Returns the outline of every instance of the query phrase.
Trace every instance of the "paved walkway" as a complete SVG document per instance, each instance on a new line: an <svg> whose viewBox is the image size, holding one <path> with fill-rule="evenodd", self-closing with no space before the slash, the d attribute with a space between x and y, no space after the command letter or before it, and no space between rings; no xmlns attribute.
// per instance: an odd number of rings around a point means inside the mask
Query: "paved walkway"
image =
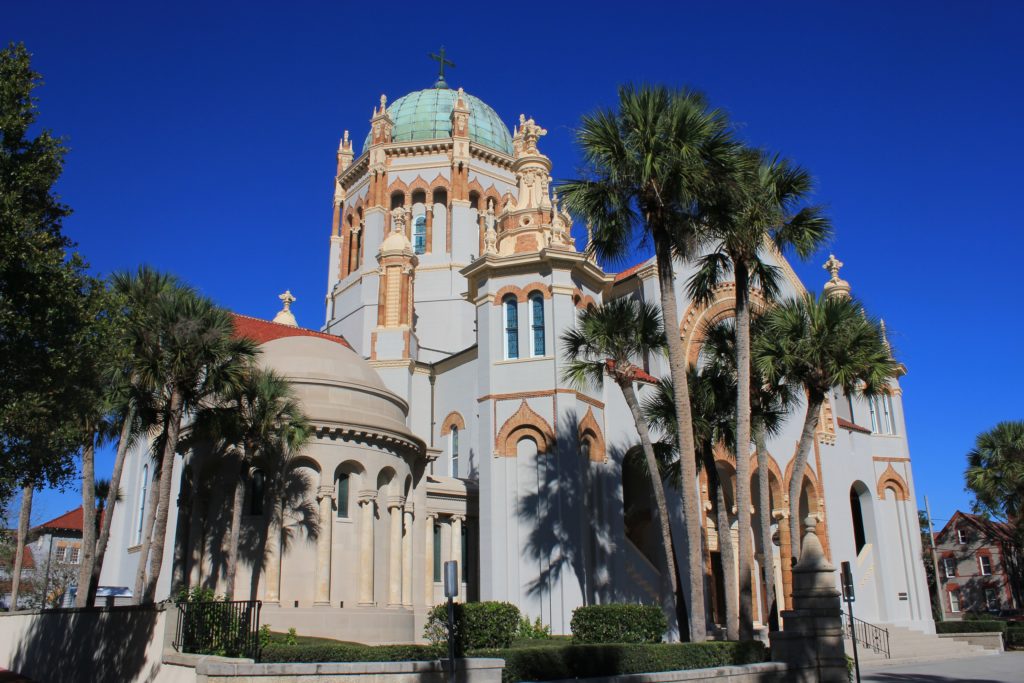
<svg viewBox="0 0 1024 683"><path fill-rule="evenodd" d="M958 681L972 681L976 683L1019 683L1024 680L1024 652L1007 652L998 655L896 666L889 668L877 665L862 670L861 683L950 683Z"/></svg>

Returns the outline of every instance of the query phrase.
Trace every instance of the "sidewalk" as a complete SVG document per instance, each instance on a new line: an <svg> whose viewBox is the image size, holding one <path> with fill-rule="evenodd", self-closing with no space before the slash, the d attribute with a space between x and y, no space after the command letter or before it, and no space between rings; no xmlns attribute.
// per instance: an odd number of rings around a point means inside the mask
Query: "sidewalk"
<svg viewBox="0 0 1024 683"><path fill-rule="evenodd" d="M1024 652L1006 652L996 655L952 660L930 663L921 663L887 668L883 666L874 666L867 670L862 670L862 683L952 683L956 681L972 681L976 683L1020 683L1024 678Z"/></svg>

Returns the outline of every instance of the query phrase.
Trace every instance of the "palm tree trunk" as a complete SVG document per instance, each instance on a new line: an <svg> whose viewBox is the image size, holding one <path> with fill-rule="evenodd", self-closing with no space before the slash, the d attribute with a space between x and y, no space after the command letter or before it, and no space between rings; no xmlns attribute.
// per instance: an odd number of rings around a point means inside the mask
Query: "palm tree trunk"
<svg viewBox="0 0 1024 683"><path fill-rule="evenodd" d="M153 537L150 548L149 570L143 600L146 605L154 602L157 583L161 572L164 550L171 492L173 469L183 410L183 398L179 389L175 386L170 396L166 439L160 467L159 506L154 520Z"/></svg>
<svg viewBox="0 0 1024 683"><path fill-rule="evenodd" d="M712 451L704 449L702 455L703 463L708 481L709 495L715 495L716 521L719 549L722 566L726 638L733 641L739 639L739 620L737 606L736 556L733 551L732 538L723 486L717 470Z"/></svg>
<svg viewBox="0 0 1024 683"><path fill-rule="evenodd" d="M739 639L749 640L753 637L752 588L753 545L751 530L751 478L749 454L751 439L750 372L750 333L749 278L745 264L740 259L732 259L735 265L736 353L737 378L736 429L736 497L738 538Z"/></svg>
<svg viewBox="0 0 1024 683"><path fill-rule="evenodd" d="M259 599L259 582L265 566L276 557L276 553L270 551L271 544L275 542L272 536L275 528L274 521L278 495L276 486L270 482L268 477L263 503L263 513L261 523L262 528L258 540L258 545L250 579L250 600L254 601Z"/></svg>
<svg viewBox="0 0 1024 683"><path fill-rule="evenodd" d="M236 579L242 510L244 502L244 472L245 464L249 461L246 455L241 456L233 494L230 528L225 550L226 562L226 595L228 600L234 600L235 580Z"/></svg>
<svg viewBox="0 0 1024 683"><path fill-rule="evenodd" d="M18 607L18 602L25 548L28 534L32 503L34 491L33 486L30 484L23 487L22 498L19 515L19 521L13 570L11 599L9 610L14 612Z"/></svg>
<svg viewBox="0 0 1024 683"><path fill-rule="evenodd" d="M152 535L157 509L159 505L159 496L155 486L160 480L160 472L156 471L151 481L146 485L149 497L146 503L145 519L143 525L141 544L132 601L134 605L142 604L143 594L146 583L146 575L150 550L152 543Z"/></svg>
<svg viewBox="0 0 1024 683"><path fill-rule="evenodd" d="M762 548L762 571L765 589L765 605L769 613L765 615L764 624L771 623L773 606L775 599L774 569L773 562L773 544L771 534L771 508L768 463L768 453L766 447L764 430L762 425L758 424L753 427L753 434L757 455L757 478L759 494L758 508L760 541Z"/></svg>
<svg viewBox="0 0 1024 683"><path fill-rule="evenodd" d="M95 452L95 432L89 428L87 441L83 444L82 455L82 496L83 526L82 549L75 603L75 607L84 607L89 605L89 586L92 578L96 556L96 535Z"/></svg>
<svg viewBox="0 0 1024 683"><path fill-rule="evenodd" d="M679 586L674 557L671 530L671 525L662 478L658 466L646 421L643 418L632 381L623 379L619 384L632 415L639 434L658 511L663 543L666 559L666 569L672 590L673 614L675 610L675 602Z"/></svg>
<svg viewBox="0 0 1024 683"><path fill-rule="evenodd" d="M106 501L102 508L104 512L100 519L94 566L88 589L88 600L87 605L94 605L106 550L109 538L114 509L118 499L120 488L120 482L134 419L134 411L128 407L123 423L117 448Z"/></svg>
<svg viewBox="0 0 1024 683"><path fill-rule="evenodd" d="M656 258L663 318L667 336L670 374L675 389L674 393L677 422L681 481L680 492L683 508L687 542L687 564L689 584L689 615L690 635L691 641L698 642L706 640L706 620L704 590L704 570L702 564L699 498L696 486L697 478L691 408L686 370L687 366L686 352L678 332L679 318L674 287L673 249L667 238L656 232L655 237Z"/></svg>
<svg viewBox="0 0 1024 683"><path fill-rule="evenodd" d="M807 403L807 410L789 485L791 555L793 564L799 559L801 547L800 524L799 513L800 497L805 469L819 419L820 409L823 403L823 399L814 399L809 396Z"/></svg>

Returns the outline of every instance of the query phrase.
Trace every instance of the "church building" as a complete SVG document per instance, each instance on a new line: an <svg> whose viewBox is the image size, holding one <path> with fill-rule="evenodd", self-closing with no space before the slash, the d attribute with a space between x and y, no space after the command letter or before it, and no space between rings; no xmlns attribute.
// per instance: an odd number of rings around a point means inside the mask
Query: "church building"
<svg viewBox="0 0 1024 683"><path fill-rule="evenodd" d="M263 471L250 472L235 598L263 600L262 620L274 629L368 643L421 641L427 610L443 601L442 562L459 561L461 600L507 600L560 634L569 633L572 611L580 605L611 602L661 603L668 591L655 509L646 476L627 456L640 442L628 409L615 383L581 389L564 381L559 338L587 307L623 297L659 301L656 267L652 258L620 272L606 272L572 235L572 220L552 188L551 161L543 152L544 127L522 114L511 129L489 105L461 88L450 89L441 77L436 85L389 101L381 95L360 148L346 130L338 148L327 265L326 316L319 330L300 328L289 310L290 294L273 322L237 315L236 331L261 343L260 363L290 378L316 433L290 464L280 532L261 538ZM824 407L802 488L800 518L813 518L829 560L852 562L859 618L877 624L895 624L933 633L900 385L894 378L887 394L870 401L835 390ZM181 453L175 466L176 507L171 512L158 600L184 584L224 591L222 543L234 474L198 448ZM755 532L754 610L757 625L768 620L760 564L771 563L782 610L791 589L788 487L803 416L801 405L769 444L773 546L763 549ZM154 463L144 448L131 454L123 472L124 501L117 506L103 585L133 586L147 496L153 495ZM692 267L682 264L675 279L681 317L665 325L681 337L695 362L706 323L732 315L734 284L724 284L710 305L697 305L685 294ZM702 476L705 580L709 623L724 623L718 531ZM783 272L783 297L807 291L782 255L766 247L765 258ZM665 358L642 358L641 399L653 390L653 379L670 375ZM824 287L831 296L849 296L851 285L838 276L842 264L832 257ZM668 488L676 548L686 548L679 496ZM735 456L721 451L718 464L724 483L734 478Z"/></svg>

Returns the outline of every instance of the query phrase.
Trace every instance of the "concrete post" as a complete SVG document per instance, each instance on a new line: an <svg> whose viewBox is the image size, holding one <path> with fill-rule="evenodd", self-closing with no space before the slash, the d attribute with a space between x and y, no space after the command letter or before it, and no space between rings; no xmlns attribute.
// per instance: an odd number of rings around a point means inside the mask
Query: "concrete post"
<svg viewBox="0 0 1024 683"><path fill-rule="evenodd" d="M376 498L376 491L361 491L359 498L360 512L360 559L359 590L359 604L366 606L373 605L374 601L374 502Z"/></svg>
<svg viewBox="0 0 1024 683"><path fill-rule="evenodd" d="M315 593L314 606L328 606L330 602L330 592L331 558L333 497L335 491L333 486L320 486L318 490L319 512L319 534L317 540L317 561L315 575Z"/></svg>
<svg viewBox="0 0 1024 683"><path fill-rule="evenodd" d="M436 513L431 512L426 515L425 525L424 568L424 604L431 608L434 604L434 528L437 516Z"/></svg>
<svg viewBox="0 0 1024 683"><path fill-rule="evenodd" d="M848 681L842 636L842 614L840 594L836 587L835 569L827 560L816 532L816 520L812 515L805 522L807 528L803 540L800 561L792 568L793 586L792 599L793 609L781 612L785 626L783 631L770 633L772 661L784 662L791 667L786 680L798 683L844 683Z"/></svg>

